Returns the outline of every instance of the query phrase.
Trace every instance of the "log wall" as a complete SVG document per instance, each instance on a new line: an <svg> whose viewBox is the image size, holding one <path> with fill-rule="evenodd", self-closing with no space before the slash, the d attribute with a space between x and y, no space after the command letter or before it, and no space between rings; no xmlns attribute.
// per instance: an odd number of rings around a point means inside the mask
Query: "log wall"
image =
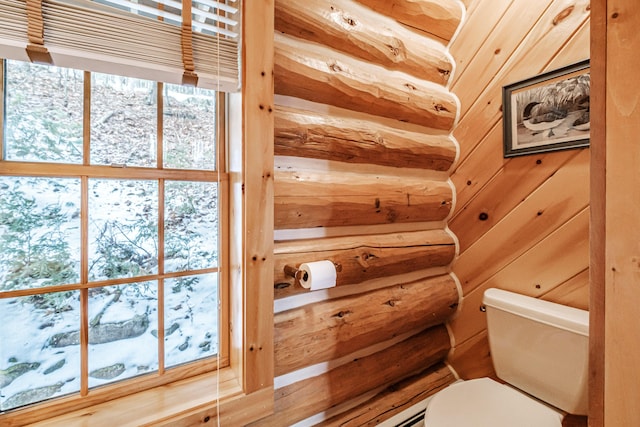
<svg viewBox="0 0 640 427"><path fill-rule="evenodd" d="M359 0L275 0L274 213L275 243L274 288L275 414L254 424L262 426L288 426L294 424L357 425L376 424L456 380L451 370L443 364L452 344L445 324L457 311L460 296L458 283L450 272L457 250L456 239L446 227L455 203L455 192L449 177L459 151L451 134L459 112L458 100L448 87L455 65L447 47L463 16L463 5L457 0L395 0L390 3ZM306 262L329 259L338 267L336 288L311 293L284 271Z"/></svg>
<svg viewBox="0 0 640 427"><path fill-rule="evenodd" d="M451 176L456 188L457 204L448 225L459 239L460 251L453 270L460 279L463 295L460 313L450 324L455 343L449 362L462 378L471 378L493 374L486 335L485 315L479 311L484 290L490 287L497 287L586 309L589 301L589 149L573 150L503 159L503 145L501 99L502 86L589 58L590 4L588 0L544 0L533 2L522 0L497 0L489 2L466 0L467 15L459 33L449 48L457 64L450 89L460 98L460 120L453 133L460 145L460 157Z"/></svg>

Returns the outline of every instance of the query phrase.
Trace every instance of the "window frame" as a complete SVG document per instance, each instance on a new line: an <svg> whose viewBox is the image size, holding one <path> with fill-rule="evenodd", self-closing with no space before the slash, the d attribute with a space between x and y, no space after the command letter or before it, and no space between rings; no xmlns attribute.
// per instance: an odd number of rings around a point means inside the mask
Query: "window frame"
<svg viewBox="0 0 640 427"><path fill-rule="evenodd" d="M79 346L82 350L78 368L81 374L79 389L68 395L37 402L24 408L9 409L6 413L40 411L43 406L55 411L57 407L78 407L130 394L129 389L146 389L174 382L178 379L193 376L229 366L229 325L228 240L229 212L228 179L226 160L226 93L216 93L216 165L214 170L195 170L168 168L163 167L162 145L158 144L158 157L155 167L118 167L88 164L90 121L87 105L90 101L92 73L86 71L82 74L84 81L83 133L85 154L83 163L67 163L8 160L0 160L0 176L55 178L71 178L77 181L85 214L80 221L82 232L82 266L88 264L85 238L88 234L87 183L93 179L163 182L176 182L185 181L217 184L218 200L219 253L217 266L186 271L162 272L140 276L92 280L88 278L88 271L80 271L80 283L74 283L5 291L2 298L12 298L77 290L80 301L79 318L83 324L88 320L88 290L151 281L158 283L158 299L162 293L161 288L168 279L203 274L218 274L220 301L218 319L219 345L218 354L168 367L162 333L158 338L159 365L155 371L115 381L99 387L89 387L88 371L88 346L86 326L80 326L81 336ZM163 83L156 83L157 101L157 116L156 129L159 135L164 127ZM161 333L165 319L159 319L164 313L163 305L159 300L157 328ZM0 60L0 78L4 77L6 70L6 60ZM158 200L166 210L167 206L164 195L158 194ZM2 133L0 129L0 150L3 144ZM164 234L159 226L157 238ZM160 194L165 185L157 185ZM164 251L160 250L157 256L162 257ZM4 104L0 101L0 115ZM160 213L158 226L162 225Z"/></svg>
<svg viewBox="0 0 640 427"><path fill-rule="evenodd" d="M209 373L146 390L134 389L130 395L123 397L113 396L113 400L81 408L72 406L49 408L47 402L38 406L0 415L0 423L9 426L25 425L46 419L49 426L85 425L88 421L93 426L112 426L120 421L130 425L148 424L182 426L208 422L219 418L223 425L243 425L273 413L273 257L273 48L274 0L266 0L259 2L242 2L242 94L229 94L228 131L232 149L228 152L229 220L229 297L230 350L228 367Z"/></svg>

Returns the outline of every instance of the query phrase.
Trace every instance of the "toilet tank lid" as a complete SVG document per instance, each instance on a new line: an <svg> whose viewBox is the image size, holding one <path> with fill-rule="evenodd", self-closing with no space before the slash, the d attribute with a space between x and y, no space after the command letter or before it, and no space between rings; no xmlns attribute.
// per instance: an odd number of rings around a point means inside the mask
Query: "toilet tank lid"
<svg viewBox="0 0 640 427"><path fill-rule="evenodd" d="M495 288L489 288L484 293L483 304L487 307L491 307L546 324L552 325L588 337L589 323L588 311L575 308Z"/></svg>

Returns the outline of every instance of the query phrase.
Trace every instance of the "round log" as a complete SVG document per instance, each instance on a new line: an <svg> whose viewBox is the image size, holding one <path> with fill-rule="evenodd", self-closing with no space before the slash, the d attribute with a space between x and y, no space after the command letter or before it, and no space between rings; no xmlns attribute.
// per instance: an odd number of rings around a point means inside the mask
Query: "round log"
<svg viewBox="0 0 640 427"><path fill-rule="evenodd" d="M404 73L388 70L383 67L370 64L325 47L276 33L274 37L275 45L274 89L276 94L290 96L419 125L442 131L451 131L455 120L458 107L455 96L441 85L416 78Z"/></svg>
<svg viewBox="0 0 640 427"><path fill-rule="evenodd" d="M449 274L375 290L360 294L320 302L275 314L275 376L280 375L321 362L332 360L421 327L427 328L443 322L456 311L459 295L454 281Z"/></svg>
<svg viewBox="0 0 640 427"><path fill-rule="evenodd" d="M449 135L432 135L424 133L408 131L387 126L371 121L299 110L277 105L275 112L275 155L291 156L330 160L352 163L445 171L449 170L455 159L457 147Z"/></svg>
<svg viewBox="0 0 640 427"><path fill-rule="evenodd" d="M377 64L393 70L403 71L416 77L443 85L447 84L453 67L452 60L445 46L440 42L426 37L420 33L412 31L399 23L351 0L314 0L296 1L276 0L275 5L275 30L283 33L324 45L369 62Z"/></svg>

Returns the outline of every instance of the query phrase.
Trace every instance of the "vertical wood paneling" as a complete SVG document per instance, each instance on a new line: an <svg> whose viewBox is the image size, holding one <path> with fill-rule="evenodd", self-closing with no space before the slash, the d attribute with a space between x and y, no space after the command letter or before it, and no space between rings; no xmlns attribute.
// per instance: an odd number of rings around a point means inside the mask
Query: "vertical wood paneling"
<svg viewBox="0 0 640 427"><path fill-rule="evenodd" d="M595 64L600 73L595 87L603 105L596 108L598 131L595 135L594 173L594 199L598 200L593 213L594 230L592 234L594 247L590 264L597 270L593 276L598 297L604 297L604 301L594 301L596 312L591 331L595 333L592 348L591 370L600 369L593 378L593 385L600 387L592 391L594 426L635 426L640 424L640 414L635 403L640 395L640 365L638 361L640 330L637 313L640 302L640 246L638 238L640 234L640 176L638 169L640 154L638 135L640 128L640 80L638 51L640 44L638 33L640 22L640 3L617 0L606 0L598 4L595 27L604 30L600 40L593 45Z"/></svg>
<svg viewBox="0 0 640 427"><path fill-rule="evenodd" d="M593 128L591 132L591 168L590 183L591 199L590 258L589 267L591 287L590 293L589 392L589 427L604 427L605 419L604 409L605 399L605 311L607 302L606 297L606 273L605 269L606 251L606 142L606 119L608 107L606 101L593 104L592 114ZM592 95L600 99L606 99L608 21L607 0L594 0L592 6L593 16L590 29L594 36L591 40Z"/></svg>
<svg viewBox="0 0 640 427"><path fill-rule="evenodd" d="M273 384L273 314L267 302L274 300L271 290L274 251L273 228L273 172L274 168L273 153L273 96L273 39L263 37L273 26L273 0L263 0L260 7L262 13L244 13L242 53L243 70L249 70L252 74L243 73L242 92L243 129L247 155L243 159L245 180L242 185L242 192L245 224L249 224L247 234L243 243L246 272L243 280L244 308L249 325L256 327L244 329L244 348L248 350L244 363L253 374L244 378L243 391L250 393ZM244 8L249 7L245 1ZM251 125L246 124L250 119Z"/></svg>

